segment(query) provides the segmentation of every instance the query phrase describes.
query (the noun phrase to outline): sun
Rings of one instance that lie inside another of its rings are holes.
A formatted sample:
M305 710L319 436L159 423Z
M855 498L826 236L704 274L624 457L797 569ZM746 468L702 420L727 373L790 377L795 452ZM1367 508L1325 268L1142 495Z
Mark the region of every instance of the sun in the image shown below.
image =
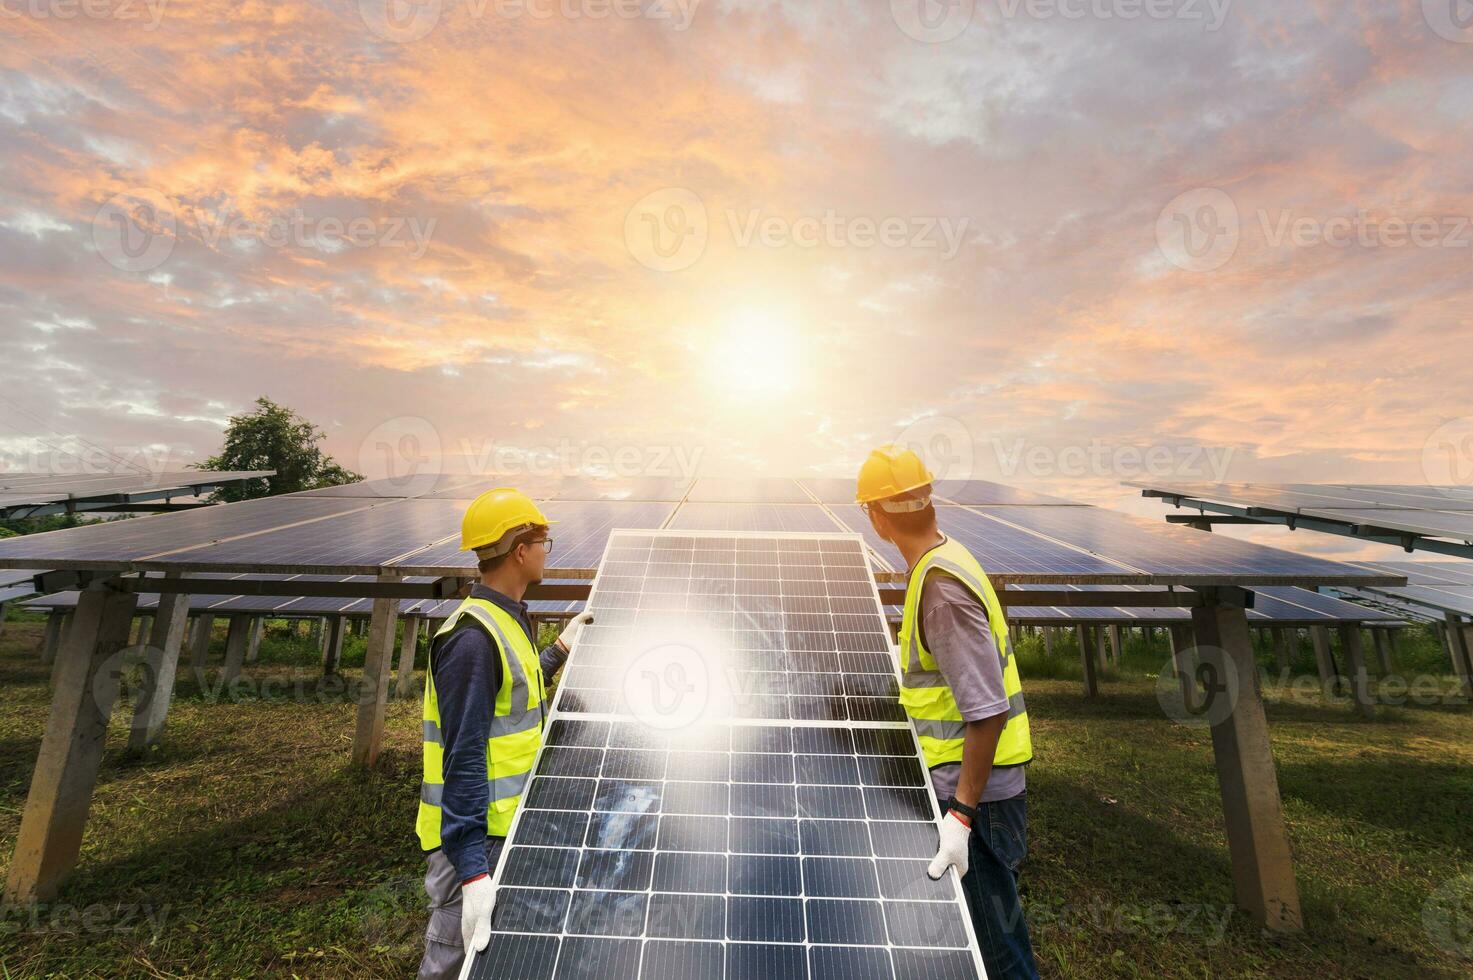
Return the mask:
M735 396L774 396L789 393L796 387L801 370L798 326L784 315L767 311L744 311L731 318L713 343L711 351L711 371L721 389Z

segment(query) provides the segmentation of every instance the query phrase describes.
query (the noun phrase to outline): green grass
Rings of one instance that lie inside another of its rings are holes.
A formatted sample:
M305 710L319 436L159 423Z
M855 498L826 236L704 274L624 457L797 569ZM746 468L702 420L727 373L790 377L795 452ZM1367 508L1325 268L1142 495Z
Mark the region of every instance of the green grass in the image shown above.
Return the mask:
M1042 971L1057 977L1467 976L1473 964L1439 948L1422 925L1422 908L1434 888L1473 869L1473 713L1466 707L1393 708L1371 723L1356 721L1346 706L1288 690L1270 690L1268 708L1307 929L1293 938L1265 936L1234 910L1209 736L1166 719L1154 694L1165 640L1159 636L1157 653L1130 646L1121 665L1106 671L1099 701L1080 697L1076 648L1065 641L1048 662L1034 637L1019 643L1038 758L1030 772L1030 853L1023 885ZM125 753L122 712L117 712L78 867L55 904L7 913L0 931L0 977L408 976L417 964L422 936L421 858L412 834L418 778L418 700L390 701L385 753L371 774L346 767L355 711L347 702L272 698L213 702L189 680L180 684L163 746L143 759ZM33 619L9 623L0 644L0 863L8 864L48 707L47 674L34 654L41 626ZM317 651L305 639L269 634L249 675L317 678ZM1401 645L1405 663L1440 668L1430 635ZM349 640L344 667L362 665L361 641Z

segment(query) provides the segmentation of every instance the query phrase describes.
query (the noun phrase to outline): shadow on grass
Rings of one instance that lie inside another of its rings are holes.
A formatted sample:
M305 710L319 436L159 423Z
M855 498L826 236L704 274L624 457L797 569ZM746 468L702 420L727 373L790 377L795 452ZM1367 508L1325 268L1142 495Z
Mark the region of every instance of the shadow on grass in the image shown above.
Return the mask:
M1349 818L1424 841L1433 846L1472 850L1467 829L1473 826L1473 770L1455 764L1401 759L1391 762L1379 755L1366 759L1328 759L1312 762L1279 762L1278 771L1281 793L1285 800L1297 800L1338 818Z

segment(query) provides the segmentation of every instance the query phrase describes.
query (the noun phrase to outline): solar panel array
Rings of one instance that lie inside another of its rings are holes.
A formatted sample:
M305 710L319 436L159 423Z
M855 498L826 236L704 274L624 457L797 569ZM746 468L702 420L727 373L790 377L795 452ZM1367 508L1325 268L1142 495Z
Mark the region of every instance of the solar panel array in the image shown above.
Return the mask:
M1446 538L1473 543L1473 487L1461 486L1358 485L1340 484L1281 484L1133 483L1147 492L1213 502L1254 511L1258 515L1301 516L1341 523L1360 532L1373 534L1377 530Z
M712 530L738 532L817 532L847 528L864 535L876 563L886 575L904 570L901 556L874 535L868 519L853 503L819 502L836 496L843 481L662 479L518 478L428 474L398 480L374 481L161 516L105 523L0 541L0 565L118 571L240 572L261 575L307 573L347 576L392 573L429 576L468 575L475 557L459 548L458 525L466 500L497 484L521 482L557 524L549 568L571 578L589 578L612 528ZM1159 524L976 480L948 489L954 499L986 501L1027 500L1030 504L939 505L943 530L964 542L1000 582L1218 585L1370 584L1373 572Z
M0 472L0 512L15 512L32 514L51 513L70 507L86 510L107 503L145 502L166 497L193 496L193 489L205 490L273 475L273 471L184 471L86 474L67 474L24 472L8 473Z
M472 978L623 976L672 980L817 979L959 980L984 976L955 877L932 883L924 870L935 849L937 812L914 734L897 716L894 666L868 563L858 539L850 535L745 535L670 531L613 533L588 605L595 618L573 649L535 768L495 879L498 892L491 944L469 967Z
M1376 562L1362 563L1364 567L1405 575L1409 581L1406 587L1378 587L1362 590L1372 596L1384 597L1428 610L1473 618L1473 562Z

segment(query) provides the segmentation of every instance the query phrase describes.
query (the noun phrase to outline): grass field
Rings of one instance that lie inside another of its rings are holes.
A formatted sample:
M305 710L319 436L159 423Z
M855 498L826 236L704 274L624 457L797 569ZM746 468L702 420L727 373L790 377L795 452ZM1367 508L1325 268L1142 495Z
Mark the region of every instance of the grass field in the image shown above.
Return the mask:
M1326 702L1311 684L1271 686L1266 698L1307 929L1289 939L1263 935L1234 908L1209 734L1168 720L1157 701L1155 675L1166 655L1131 645L1121 665L1106 673L1100 700L1087 702L1080 696L1077 658L1067 644L1048 662L1030 637L1020 651L1037 754L1030 781L1030 856L1024 871L1025 897L1042 972L1055 977L1452 977L1473 974L1473 933L1473 909L1464 904L1449 933L1430 894L1473 873L1473 710L1459 704L1384 708L1375 722L1356 721L1346 704ZM386 752L371 774L346 768L355 709L329 689L319 698L317 654L305 640L269 633L248 678L300 682L303 693L214 701L191 680L180 680L163 746L142 758L125 753L125 712L117 712L78 868L54 904L6 911L0 922L0 966L5 977L410 976L417 964L422 934L421 859L412 831L419 776L418 699L390 703ZM0 862L8 864L48 708L47 675L36 654L40 621L9 622L0 641ZM1399 668L1408 674L1446 669L1430 633L1402 641ZM349 638L344 667L362 667L362 642ZM1313 670L1307 648L1295 660L1298 671Z

